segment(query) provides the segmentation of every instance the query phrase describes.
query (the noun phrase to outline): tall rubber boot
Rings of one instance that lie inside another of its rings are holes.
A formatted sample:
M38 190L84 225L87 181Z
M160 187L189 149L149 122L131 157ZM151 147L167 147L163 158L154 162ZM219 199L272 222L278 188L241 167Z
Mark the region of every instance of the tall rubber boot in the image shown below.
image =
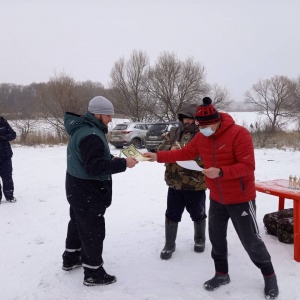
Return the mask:
M167 260L171 258L172 256L172 254L175 250L176 246L175 242L177 234L178 224L178 222L174 222L170 220L166 219L165 224L165 238L166 240L165 245L163 249L160 254L160 258L164 260Z
M205 248L205 242L206 238L205 237L206 223L206 219L203 219L203 220L196 222L194 222L194 243L195 241L194 247L194 251L198 253L200 253L204 252Z

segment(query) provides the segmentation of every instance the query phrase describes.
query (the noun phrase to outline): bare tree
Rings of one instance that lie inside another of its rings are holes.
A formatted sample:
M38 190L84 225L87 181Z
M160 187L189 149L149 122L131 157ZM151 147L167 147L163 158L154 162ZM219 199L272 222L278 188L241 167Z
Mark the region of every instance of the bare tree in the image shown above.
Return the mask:
M253 85L251 90L245 93L245 103L252 104L259 109L260 114L267 116L269 129L271 132L275 132L276 130L280 129L289 121L292 116L291 110L295 104L295 83L287 77L283 76L275 76L270 79L261 80L256 84Z
M297 126L297 130L300 131L300 76L294 81L295 83L295 88L294 92L295 92L294 96L295 102L294 100L294 105L291 110L291 112L294 116L294 118L296 122Z
M21 102L24 98L24 94L23 91L25 86L13 84L1 84L0 87L0 104L3 108L3 111L12 115L16 115L20 112L22 111L23 106Z
M37 84L32 84L28 86L22 86L17 94L18 96L17 105L18 109L18 113L14 121L12 121L19 134L17 135L21 144L26 144L28 136L36 129L37 121L38 104L36 103L36 99L35 95L37 88Z
M178 111L186 104L189 103L199 103L199 99L209 91L209 86L205 81L205 68L200 64L196 62L191 58L181 62L173 53L163 52L158 58L154 67L149 69L148 76L147 89L152 105L152 113L158 117L156 118L167 120L176 120Z
M88 104L91 99L96 96L105 96L106 92L106 90L102 84L98 82L86 81L82 82L76 82L75 85L73 93L77 98L78 100L76 110L75 112L79 114L83 114L87 111Z
M228 91L225 87L222 87L217 84L212 84L214 85L210 86L210 90L208 94L212 100L215 108L222 111L226 110L230 105L232 102L232 100Z
M149 60L147 55L143 52L134 50L131 55L129 60L126 62L124 58L120 58L115 64L111 72L111 81L110 85L114 103L117 113L121 113L135 121L140 121L148 119L148 112L150 105L148 97L145 88L146 72L149 67Z
M3 112L8 111L8 105L11 91L12 87L12 85L10 84L9 84L4 83L0 84L0 106L1 114L3 114Z
M40 85L37 97L38 97L45 109L45 113L43 117L55 130L60 140L64 140L65 135L65 131L63 121L63 116L64 112L69 111L76 112L80 111L80 100L75 91L76 85L74 79L68 76L63 73L59 75L55 75L49 80L47 84Z
M29 115L23 114L22 118L17 119L13 121L12 121L16 129L18 130L19 134L19 139L21 144L26 144L27 138L29 134L33 132L36 128L37 123L37 119L36 118L32 118L32 115Z

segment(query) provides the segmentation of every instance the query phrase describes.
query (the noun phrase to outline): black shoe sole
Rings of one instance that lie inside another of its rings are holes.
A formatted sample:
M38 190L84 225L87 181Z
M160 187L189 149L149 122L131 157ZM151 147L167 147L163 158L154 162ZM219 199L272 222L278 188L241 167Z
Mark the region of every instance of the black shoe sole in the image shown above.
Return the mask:
M69 271L74 269L77 268L81 267L83 265L79 264L81 265L74 265L71 267L64 267L64 266L61 268L65 271Z

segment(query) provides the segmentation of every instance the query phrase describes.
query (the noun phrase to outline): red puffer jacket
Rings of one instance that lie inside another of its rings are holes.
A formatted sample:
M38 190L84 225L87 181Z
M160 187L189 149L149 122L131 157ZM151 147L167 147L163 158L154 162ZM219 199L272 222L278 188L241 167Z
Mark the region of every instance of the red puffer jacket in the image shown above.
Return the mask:
M207 187L210 191L210 198L222 204L234 204L249 201L255 199L256 195L254 174L255 166L254 150L251 136L249 132L243 127L236 124L230 115L226 113L220 113L221 119L221 125L215 134L209 137L204 136L199 131L190 143L180 150L157 152L157 161L171 163L182 160L190 160L200 155L204 164L205 169L212 167L222 168L223 176L215 179L205 178Z

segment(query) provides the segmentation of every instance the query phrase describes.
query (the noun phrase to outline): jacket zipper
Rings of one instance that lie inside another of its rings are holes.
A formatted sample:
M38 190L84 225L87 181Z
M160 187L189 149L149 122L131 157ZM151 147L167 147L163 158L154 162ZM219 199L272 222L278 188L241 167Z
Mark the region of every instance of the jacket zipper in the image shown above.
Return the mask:
M225 205L224 199L222 193L222 189L221 191L220 184L218 176L216 179L217 185L219 191L221 203ZM213 147L213 157L214 167L216 167L216 138L214 138Z

